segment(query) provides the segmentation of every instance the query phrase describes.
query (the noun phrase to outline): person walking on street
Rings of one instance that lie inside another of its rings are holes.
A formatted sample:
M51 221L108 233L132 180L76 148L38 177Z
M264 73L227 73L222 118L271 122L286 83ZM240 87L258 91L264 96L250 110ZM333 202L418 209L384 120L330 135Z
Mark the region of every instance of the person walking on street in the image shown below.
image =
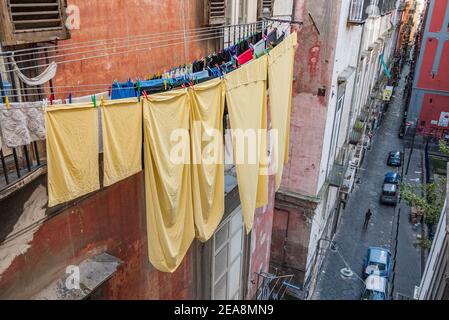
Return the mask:
M372 215L371 209L368 209L368 210L365 215L364 228L365 229L367 229L370 220Z

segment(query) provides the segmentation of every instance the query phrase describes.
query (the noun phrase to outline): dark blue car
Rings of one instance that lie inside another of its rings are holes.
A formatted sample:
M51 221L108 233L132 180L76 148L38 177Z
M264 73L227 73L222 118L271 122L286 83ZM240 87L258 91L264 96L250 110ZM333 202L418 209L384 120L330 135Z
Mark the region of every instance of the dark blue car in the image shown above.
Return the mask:
M391 152L390 152L388 157L387 164L388 166L401 167L402 165L403 160L403 156L402 152L398 151L393 151Z
M384 179L384 184L393 184L398 185L400 182L401 181L401 177L399 173L393 172L387 172Z

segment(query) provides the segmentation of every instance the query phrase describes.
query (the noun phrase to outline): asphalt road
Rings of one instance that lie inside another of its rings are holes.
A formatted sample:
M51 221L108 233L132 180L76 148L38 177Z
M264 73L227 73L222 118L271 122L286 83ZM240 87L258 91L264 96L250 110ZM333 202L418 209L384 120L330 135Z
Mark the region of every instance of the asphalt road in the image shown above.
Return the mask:
M405 84L402 80L395 91L395 95L373 139L372 148L367 154L358 176L360 182L355 187L342 214L341 221L334 240L337 244L338 252L327 250L322 269L318 277L317 284L312 299L329 300L360 300L364 284L360 278L363 268L363 261L366 256L368 248L372 246L382 247L390 250L396 258L393 263L395 272L391 282L392 297L396 297L397 293L409 297L413 297L415 285L419 285L421 274L421 248L415 244L420 227L413 226L409 221L410 208L402 201L396 208L380 205L379 200L383 181L385 173L396 169L386 166L388 152L395 150L404 150L406 154L406 164L410 154L408 149L404 149L404 141L398 138L399 127L401 123L403 105L402 94ZM421 160L421 151L414 150L412 157L408 175L403 177L407 183L419 183L422 175ZM373 213L368 227L365 231L363 227L366 212L369 208ZM340 272L347 264L355 275L349 278L342 276ZM404 67L403 80L408 71L408 67Z

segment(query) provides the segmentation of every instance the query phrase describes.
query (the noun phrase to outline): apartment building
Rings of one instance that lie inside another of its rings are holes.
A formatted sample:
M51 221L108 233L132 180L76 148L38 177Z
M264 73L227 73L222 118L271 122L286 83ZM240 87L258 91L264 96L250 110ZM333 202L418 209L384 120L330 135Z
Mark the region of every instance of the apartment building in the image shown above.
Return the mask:
M434 236L432 248L431 248L424 271L419 289L415 298L421 300L449 300L449 219L447 203L447 196L446 198L446 203L442 211L441 217Z
M416 129L416 133L420 135L427 136L439 139L446 138L449 132L449 112L448 108L449 98L448 65L449 57L449 4L445 1L434 0L436 1L429 1L424 22L422 35L419 39L418 49L418 58L416 64L415 72L411 94L411 98L407 120L412 129Z
M213 237L205 243L195 240L177 270L172 273L160 272L149 262L145 208L144 173L139 172L115 184L72 201L50 208L48 202L47 176L45 143L41 141L9 148L4 142L1 148L0 209L0 298L49 299L229 299L254 298L264 281L257 281L260 274L269 272L272 226L274 207L274 177L269 177L269 203L256 211L252 230L248 235L244 228L235 170L232 166L225 172L225 214ZM277 28L277 33L290 32L290 23L283 21L292 19L293 1L285 0L266 1L250 0L210 0L134 1L133 5L117 0L50 0L37 7L27 1L13 0L0 4L0 36L1 42L0 79L3 104L47 100L47 104L56 104L62 99L69 101L90 101L91 96L107 97L112 84L138 78L143 79L207 56L241 40L264 28ZM64 285L72 273L74 265L91 279L82 283L82 289L71 289ZM57 71L46 83L33 86L24 81L32 82L52 60L57 63ZM275 15L280 21L261 20ZM13 70L17 65L22 75Z
M285 169L281 188L276 195L271 252L271 266L295 275L296 284L301 286L306 299L313 291L315 280L324 256L337 229L339 221L344 212L344 203L353 188L356 172L362 163L365 151L370 143L370 138L381 119L383 108L381 93L388 82L385 69L391 70L394 61L400 15L397 11L400 1L359 1L355 0L327 1L295 1L294 19L304 22L298 37L302 48L296 52L296 60L290 144L290 161Z

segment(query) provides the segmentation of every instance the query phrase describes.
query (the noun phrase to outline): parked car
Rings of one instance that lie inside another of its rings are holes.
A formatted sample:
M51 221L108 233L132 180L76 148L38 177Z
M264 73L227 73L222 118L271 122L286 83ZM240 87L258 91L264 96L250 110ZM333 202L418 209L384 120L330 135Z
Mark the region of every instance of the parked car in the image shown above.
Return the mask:
M388 278L390 277L392 264L391 259L392 256L389 250L378 247L370 247L368 250L367 256L365 260L364 267L363 276L366 278L372 275L377 275L381 277Z
M391 151L388 156L387 164L388 166L401 167L403 162L403 153L399 151Z
M399 173L393 172L387 172L384 179L384 183L389 183L398 185L400 183L401 179L401 177Z
M384 183L382 189L382 193L380 199L380 203L385 205L396 206L397 206L399 199L399 188L398 184L388 183Z
M365 283L365 287L362 294L362 300L388 300L388 282L386 278L375 275L371 275L366 279Z

